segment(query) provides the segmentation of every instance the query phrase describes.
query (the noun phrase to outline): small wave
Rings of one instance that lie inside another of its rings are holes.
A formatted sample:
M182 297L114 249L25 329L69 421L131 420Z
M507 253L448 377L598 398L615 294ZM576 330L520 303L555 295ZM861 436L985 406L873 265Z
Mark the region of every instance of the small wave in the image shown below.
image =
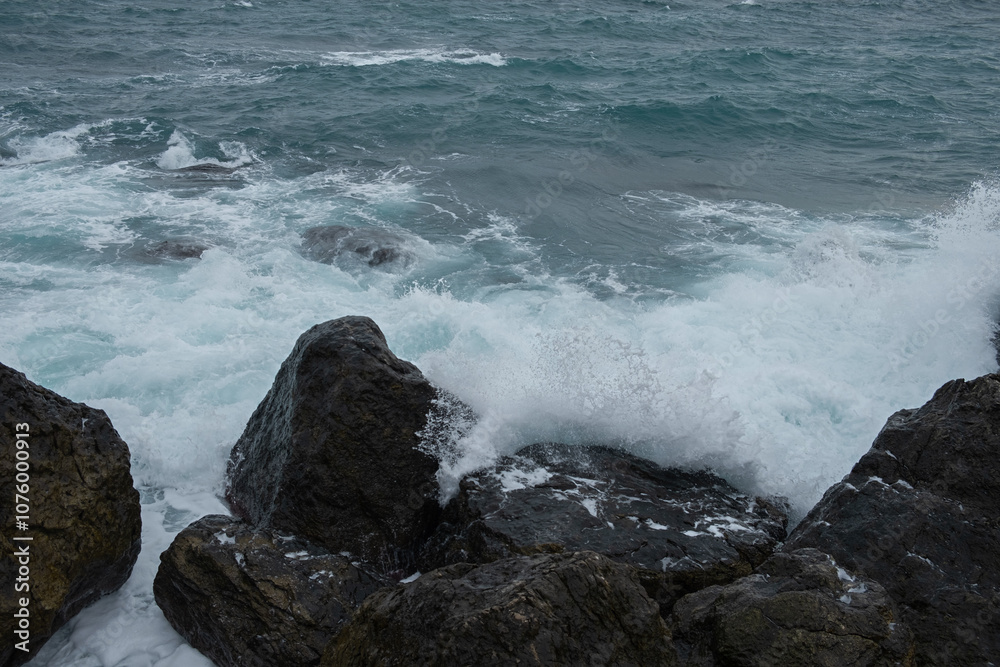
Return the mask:
M420 61L434 63L448 63L464 65L472 65L483 64L497 67L506 66L507 60L499 53L482 54L471 51L446 51L430 49L417 49L415 50L399 50L364 52L331 52L322 56L323 64L355 67L392 64L407 61Z
M179 130L175 130L167 142L168 148L156 161L158 167L165 170L178 170L200 165L214 165L229 169L233 169L253 163L255 158L243 143L222 141L218 147L229 160L224 161L213 158L196 158L194 154L195 148L192 142Z
M33 164L65 159L74 157L80 153L80 137L90 131L93 126L89 124L80 124L68 130L54 132L41 137L28 137L18 136L11 139L8 143L8 148L15 152L16 157L5 159L0 159L0 166L11 166Z

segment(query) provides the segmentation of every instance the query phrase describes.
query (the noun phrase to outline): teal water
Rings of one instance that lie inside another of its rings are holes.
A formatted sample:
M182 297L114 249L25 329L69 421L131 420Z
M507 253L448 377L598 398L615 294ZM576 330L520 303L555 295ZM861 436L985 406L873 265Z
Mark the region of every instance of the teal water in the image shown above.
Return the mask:
M0 11L0 360L67 396L106 409L133 452L133 473L144 501L144 550L127 588L80 615L34 663L48 665L205 665L165 623L150 594L159 552L193 518L218 510L226 455L298 334L318 321L348 314L369 314L383 327L393 350L475 407L482 417L444 481L537 439L615 443L662 463L713 467L747 490L788 495L801 514L864 453L889 413L922 404L942 382L996 370L991 338L997 316L1000 191L997 184L1000 12L993 3L968 0L673 2L610 1L386 3L244 0L236 3L4 1ZM297 252L304 229L333 224L384 230L402 237L413 261L406 265L317 264ZM206 245L202 259L157 260L143 250L171 239ZM183 171L206 163L233 170Z

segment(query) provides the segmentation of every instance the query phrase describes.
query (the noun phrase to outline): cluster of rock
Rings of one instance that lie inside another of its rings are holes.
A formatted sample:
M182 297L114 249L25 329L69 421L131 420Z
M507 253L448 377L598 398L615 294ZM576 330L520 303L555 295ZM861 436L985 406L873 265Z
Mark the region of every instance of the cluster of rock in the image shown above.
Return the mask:
M303 230L298 251L304 258L324 264L331 264L349 272L358 272L373 268L383 271L395 272L408 268L416 259L416 255L409 247L413 243L401 234L375 227L356 227L340 225L322 225ZM142 263L159 263L201 258L204 253L212 247L211 243L195 238L179 236L161 241L139 240L126 245L113 247L114 257L123 257ZM211 164L204 164L185 168L177 171L200 173L232 173L233 169Z
M316 326L301 337L232 453L227 497L237 518L209 516L187 528L164 554L155 585L156 600L179 632L220 665L689 665L986 665L1000 656L998 554L996 455L1000 449L1000 377L947 384L924 409L894 414L872 449L789 536L782 500L749 497L711 473L667 469L610 448L536 444L466 477L446 507L438 504L437 461L420 449L421 434L440 396L414 366L393 356L377 326L368 318L346 318Z
M467 413L430 384L415 366L394 356L374 321L355 316L319 324L301 336L231 454L226 497L235 516L205 516L182 531L162 557L153 592L168 621L192 644L221 666L502 665L673 665L691 667L798 665L1000 665L1000 375L948 383L922 408L893 414L870 450L788 536L784 501L747 496L710 472L667 469L610 448L535 444L466 477L444 508L439 503L438 461L421 448L422 435L445 404ZM0 376L0 417L21 413L49 426L51 457L42 447L42 430L31 454L85 480L83 486L120 502L95 512L103 523L118 518L117 552L92 558L107 568L95 576L87 566L64 564L66 571L86 571L83 579L37 607L52 608L51 632L88 601L124 582L138 547L138 509L131 510L126 450L103 414L50 395L14 373ZM97 472L70 460L89 442L118 462ZM72 515L78 541L92 530ZM59 536L58 520L50 520L45 540ZM9 597L2 597L4 622L10 628ZM2 664L21 664L7 650Z

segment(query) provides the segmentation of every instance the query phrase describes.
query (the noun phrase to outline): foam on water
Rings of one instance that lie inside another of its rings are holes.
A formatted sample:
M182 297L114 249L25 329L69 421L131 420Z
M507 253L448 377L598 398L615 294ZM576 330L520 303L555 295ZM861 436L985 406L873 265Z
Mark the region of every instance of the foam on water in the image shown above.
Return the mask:
M0 358L56 391L106 410L133 453L133 475L143 495L143 552L129 585L76 617L36 661L36 665L196 665L200 659L169 627L150 597L158 556L178 531L200 515L218 512L227 454L300 333L319 321L350 314L368 314L382 326L393 350L476 409L479 423L441 444L446 490L466 472L537 440L617 444L661 463L712 467L745 490L785 494L801 514L859 458L892 411L922 404L937 386L954 377L973 377L996 368L990 344L998 283L993 259L1000 250L1000 188L980 183L945 214L900 222L870 214L823 218L775 206L741 202L712 203L663 192L632 193L635 201L665 201L687 221L690 240L732 254L729 268L693 286L690 297L639 303L620 295L601 299L569 276L548 273L539 259L517 284L475 283L476 267L500 257L540 255L538 245L509 217L490 213L482 229L457 235L452 243L414 245L419 260L404 273L353 273L308 261L297 253L298 232L316 224L337 224L346 216L385 226L407 219L408 206L422 197L398 170L375 174L338 170L285 181L250 171L242 187L176 196L169 188L137 187L151 172L128 162L105 166L34 162L0 172L0 235L11 241L2 260ZM213 242L201 259L147 265L107 253L142 238L167 238L179 232ZM164 169L197 162L191 140L178 130L160 157ZM740 244L717 234L720 220L745 231Z
M0 159L0 167L32 164L66 159L77 156L80 151L80 137L88 132L94 126L87 124L80 124L68 130L54 132L41 137L18 135L9 140L8 147L16 153L16 158ZM20 128L10 128L14 131Z
M508 61L498 52L484 54L466 50L451 51L440 49L429 49L425 48L366 52L330 52L322 56L322 63L331 65L359 67L384 65L410 61L419 61L431 63L445 63L465 65L483 64L498 67L506 65Z
M168 147L156 162L157 166L166 170L175 170L200 165L209 164L232 169L250 164L255 161L253 156L244 144L237 142L222 142L218 145L223 153L229 160L223 161L213 158L195 158L195 145L179 130L175 130L168 141Z
M797 512L803 512L858 459L894 410L922 405L940 384L955 377L974 377L995 369L992 335L998 286L994 257L1000 246L996 230L1000 208L996 186L979 185L949 214L912 222L910 250L892 255L879 245L886 235L877 218L815 222L787 232L797 238L784 253L758 247L753 267L722 275L699 286L706 297L639 308L627 302L601 302L557 279L550 292L510 293L488 303L455 304L440 315L454 335L444 348L424 353L417 362L436 381L470 403L485 417L460 443L461 454L442 478L449 490L464 473L532 441L615 442L664 464L711 466L745 488L790 496Z

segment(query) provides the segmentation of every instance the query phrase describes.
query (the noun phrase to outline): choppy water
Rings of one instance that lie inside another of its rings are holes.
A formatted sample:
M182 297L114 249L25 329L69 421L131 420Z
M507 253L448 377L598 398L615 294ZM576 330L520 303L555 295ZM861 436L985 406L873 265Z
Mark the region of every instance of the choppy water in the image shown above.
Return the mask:
M133 450L133 474L144 501L144 550L131 583L80 616L35 660L37 665L196 665L199 659L168 626L152 602L151 583L160 551L193 518L218 510L226 455L298 334L316 322L348 314L369 314L382 326L393 349L483 414L454 475L535 440L618 443L664 464L710 465L748 490L786 494L802 513L864 453L889 413L922 404L940 383L996 369L991 339L997 312L1000 193L997 183L1000 8L972 0L611 2L418 3L26 1L0 3L0 360L71 398L105 409ZM301 232L324 223L379 228L404 237L412 263L372 268L363 263L317 264L297 253ZM210 245L201 259L156 261L146 250L167 239ZM207 163L236 171L178 171Z

